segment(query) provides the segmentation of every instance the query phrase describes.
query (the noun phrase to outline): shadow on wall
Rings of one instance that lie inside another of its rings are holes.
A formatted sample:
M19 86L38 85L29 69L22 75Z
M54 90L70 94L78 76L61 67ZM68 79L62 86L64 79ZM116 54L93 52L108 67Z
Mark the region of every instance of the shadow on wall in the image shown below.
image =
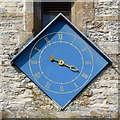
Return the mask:
M41 2L34 2L33 10L34 9L33 11L35 12L33 12L34 16L34 29L33 30L34 36L41 31Z

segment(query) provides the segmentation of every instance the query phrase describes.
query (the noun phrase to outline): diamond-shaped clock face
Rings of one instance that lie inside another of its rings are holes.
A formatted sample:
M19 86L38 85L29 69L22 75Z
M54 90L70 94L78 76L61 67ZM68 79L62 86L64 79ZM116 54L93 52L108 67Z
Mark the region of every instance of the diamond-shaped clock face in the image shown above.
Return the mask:
M62 108L63 108L84 88L92 81L94 77L96 77L98 73L110 63L111 63L111 60L102 52L84 35L76 28L60 13L51 23L47 26L34 38L13 58L12 62L30 78L32 82L33 82L43 91L56 103Z

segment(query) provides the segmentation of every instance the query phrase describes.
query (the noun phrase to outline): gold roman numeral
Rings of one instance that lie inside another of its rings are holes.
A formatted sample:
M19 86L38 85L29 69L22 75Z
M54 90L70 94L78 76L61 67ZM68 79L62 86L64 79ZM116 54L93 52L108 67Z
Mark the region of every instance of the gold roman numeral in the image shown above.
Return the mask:
M40 52L40 49L36 47L34 49Z
M64 87L62 86L60 86L60 92L64 92Z
M81 51L83 52L87 50L89 48L83 48Z
M74 38L71 43L72 44L73 44L76 38Z
M50 87L50 83L48 81L45 86L48 90Z
M88 77L88 75L84 73L83 72L82 77L84 77L86 80Z
M44 38L46 42L49 42L50 40L49 41L48 37L46 37Z
M38 72L34 74L34 76L37 80L41 75L40 72Z
M38 64L38 61L34 60L33 61L32 59L31 64Z
M58 33L58 36L60 41L63 40L63 34L62 33Z
M78 86L75 82L74 84L77 89L78 87Z

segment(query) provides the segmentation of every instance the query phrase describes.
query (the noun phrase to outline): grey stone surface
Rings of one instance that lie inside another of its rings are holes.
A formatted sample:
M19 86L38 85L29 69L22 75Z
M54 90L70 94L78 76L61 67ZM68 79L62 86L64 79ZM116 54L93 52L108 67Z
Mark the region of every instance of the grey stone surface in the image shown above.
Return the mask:
M118 27L119 21L111 16L118 16L118 1L114 0L103 2L94 2L94 6L95 12L94 20L86 24L87 36L102 50L114 61L113 65L108 67L100 73L86 89L73 100L70 103L65 109L64 111L61 111L55 103L49 98L19 70L15 67L11 66L11 57L15 51L20 45L21 37L21 33L30 31L25 31L25 10L26 4L25 6L24 1L11 2L11 3L2 1L0 4L0 107L2 107L2 114L4 118L14 117L19 118L23 117L28 118L26 117L57 118L69 118L92 117L101 117L110 118L108 117L114 118L118 117L118 81L119 65L118 67L120 57L118 49ZM26 10L31 12L29 5ZM98 18L99 17L103 17L104 19Z

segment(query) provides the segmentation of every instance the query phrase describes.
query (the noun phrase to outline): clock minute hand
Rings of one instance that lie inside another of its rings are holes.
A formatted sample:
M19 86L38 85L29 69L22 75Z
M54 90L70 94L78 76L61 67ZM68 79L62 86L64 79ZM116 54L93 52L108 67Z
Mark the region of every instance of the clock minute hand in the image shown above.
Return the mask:
M76 67L72 65L64 64L64 66L68 67L70 70L80 72L80 70Z

